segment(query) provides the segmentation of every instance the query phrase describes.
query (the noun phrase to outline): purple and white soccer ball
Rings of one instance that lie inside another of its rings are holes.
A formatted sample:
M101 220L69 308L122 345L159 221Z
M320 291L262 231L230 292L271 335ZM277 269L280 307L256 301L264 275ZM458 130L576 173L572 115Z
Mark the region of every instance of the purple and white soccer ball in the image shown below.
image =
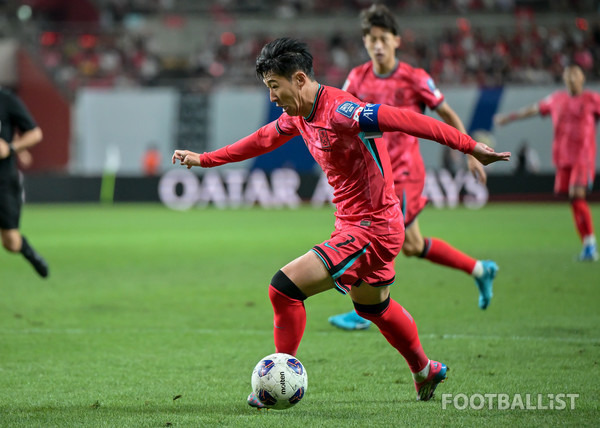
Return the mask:
M279 410L283 410L291 407L298 403L304 396L307 388L307 373L302 363L295 357L291 355L283 353L275 353L262 358L255 367L253 371L251 380L253 392L260 401L268 408Z

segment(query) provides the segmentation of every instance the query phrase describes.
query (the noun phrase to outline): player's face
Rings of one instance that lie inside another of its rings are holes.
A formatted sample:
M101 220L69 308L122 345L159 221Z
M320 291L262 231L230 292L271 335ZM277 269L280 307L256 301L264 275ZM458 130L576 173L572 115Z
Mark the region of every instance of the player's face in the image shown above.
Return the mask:
M363 38L364 45L371 59L376 67L390 71L395 65L395 51L400 45L400 37L395 35L391 32L380 27L372 27L369 32Z
M273 74L269 74L264 77L263 81L268 88L271 102L275 102L277 106L282 108L289 116L297 116L301 115L300 110L300 104L301 100L299 88L294 77L290 80L283 76Z
M563 73L563 78L564 82L570 93L574 94L578 94L582 92L585 80L585 76L580 68L575 66L566 68Z

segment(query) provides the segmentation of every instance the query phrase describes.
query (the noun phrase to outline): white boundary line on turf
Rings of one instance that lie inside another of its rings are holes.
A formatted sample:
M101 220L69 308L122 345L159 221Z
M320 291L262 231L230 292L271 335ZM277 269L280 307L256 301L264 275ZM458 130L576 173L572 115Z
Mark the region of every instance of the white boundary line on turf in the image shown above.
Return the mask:
M457 334L426 334L422 335L418 335L422 338L460 339L466 339L473 340L471 339L484 340L503 340L526 341L555 342L584 343L595 345L600 345L600 338L556 337L530 336L519 336L481 335Z
M0 328L0 335L5 334L17 335L52 334L82 335L86 334L139 333L169 333L175 331L180 333L205 334L209 335L220 334L253 334L260 335L273 333L269 330L207 329L173 329L151 328L96 328L92 329L70 328L44 328L6 329ZM420 338L435 339L448 339L487 340L491 341L502 340L525 341L552 342L577 343L581 343L593 345L600 345L600 338L524 336L479 335L461 334L429 334L420 334ZM310 332L307 334L313 334L328 335L333 332L321 332Z

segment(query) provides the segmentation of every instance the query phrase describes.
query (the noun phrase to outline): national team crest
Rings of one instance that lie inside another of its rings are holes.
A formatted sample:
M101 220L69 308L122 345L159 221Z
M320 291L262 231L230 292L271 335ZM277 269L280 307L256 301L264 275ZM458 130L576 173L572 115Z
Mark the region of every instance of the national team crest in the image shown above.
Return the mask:
M331 149L331 145L327 131L324 129L319 129L318 133L321 144L323 150L327 150L327 151Z

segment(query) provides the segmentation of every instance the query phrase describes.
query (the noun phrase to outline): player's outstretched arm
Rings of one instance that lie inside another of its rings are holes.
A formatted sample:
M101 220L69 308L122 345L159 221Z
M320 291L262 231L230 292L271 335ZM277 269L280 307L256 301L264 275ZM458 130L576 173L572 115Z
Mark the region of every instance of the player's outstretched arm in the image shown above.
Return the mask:
M297 134L291 134L279 133L277 126L277 121L273 121L251 134L241 139L234 143L211 152L207 152L200 154L187 150L177 149L172 156L172 163L174 164L178 161L189 169L193 166L199 166L205 168L209 168L235 162L240 162L269 152L279 147Z
M501 126L509 123L515 121L520 120L534 116L539 114L539 108L538 104L534 104L517 111L503 114L501 113L494 115L493 119L495 124Z
M484 165L498 161L510 159L510 152L495 153L493 149L486 145L475 141L469 136L463 133L441 121L413 111L381 104L382 105L367 105L369 111L365 108L359 117L359 122L365 131L373 128L367 121L372 123L377 121L377 130L385 132L401 131L417 137L434 141L473 156Z
M477 142L471 154L480 162L484 165L487 165L499 161L507 161L510 159L511 153L507 152L496 153L492 148L481 142Z

